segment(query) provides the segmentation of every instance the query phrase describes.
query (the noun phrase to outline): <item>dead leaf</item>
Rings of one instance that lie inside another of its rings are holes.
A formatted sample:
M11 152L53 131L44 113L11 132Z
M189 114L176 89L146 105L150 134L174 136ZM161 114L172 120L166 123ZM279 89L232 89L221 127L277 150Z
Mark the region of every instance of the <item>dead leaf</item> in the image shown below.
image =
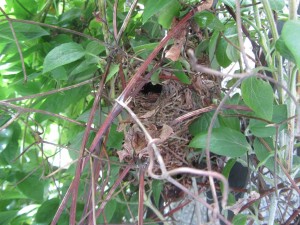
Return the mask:
M147 146L147 142L146 142L144 134L138 126L138 125L135 124L131 127L130 127L128 131L125 135L124 142L123 146L124 150L132 154L135 152L137 154L143 149Z
M143 119L149 118L155 114L156 113L156 109L154 109L150 111L148 111L143 115L139 117Z
M170 135L174 133L173 129L169 126L165 124L164 124L161 130L160 138L162 142L166 140L170 137Z
M172 47L166 52L165 57L173 61L177 61L178 60L180 56L181 50L185 42L186 38L186 28L185 26L182 30L177 32L175 36L174 34L174 43ZM173 29L173 27L177 25L179 21L175 19L174 18L171 29Z
M177 61L179 59L182 45L173 45L170 50L167 51L165 55L165 57L173 61Z
M123 162L126 157L132 157L132 155L126 150L121 150L117 151L117 153L119 157L120 162Z

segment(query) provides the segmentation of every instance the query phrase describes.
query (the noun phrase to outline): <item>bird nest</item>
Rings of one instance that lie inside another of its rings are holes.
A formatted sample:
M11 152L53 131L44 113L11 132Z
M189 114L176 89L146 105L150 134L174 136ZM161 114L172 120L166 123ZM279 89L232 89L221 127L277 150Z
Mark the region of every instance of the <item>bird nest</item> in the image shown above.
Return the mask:
M146 84L143 88L131 102L129 106L146 128L153 139L161 140L157 145L164 160L167 170L171 170L182 166L189 167L193 167L193 162L187 159L188 154L193 150L187 146L191 137L188 131L189 121L178 121L176 119L194 110L202 108L211 104L214 99L219 98L220 92L220 81L214 77L202 74L195 74L190 85L184 84L174 78L166 80L159 85ZM149 156L147 146L148 144L145 135L139 126L131 120L128 127L127 125L123 149L117 152L121 161L131 162L138 158L143 162L147 161ZM156 161L154 168L154 172L160 174L160 168Z

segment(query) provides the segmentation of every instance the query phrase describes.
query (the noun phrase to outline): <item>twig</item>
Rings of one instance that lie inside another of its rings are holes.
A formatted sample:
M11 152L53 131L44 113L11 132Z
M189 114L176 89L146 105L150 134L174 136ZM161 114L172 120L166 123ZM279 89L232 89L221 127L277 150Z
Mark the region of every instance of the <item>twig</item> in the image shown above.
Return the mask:
M171 122L171 125L174 125L190 118L197 116L201 114L215 110L217 107L217 105L211 105L209 106L189 112L177 118ZM249 107L245 106L237 105L224 105L223 108L224 109L240 110L247 111L252 111Z
M0 127L0 131L4 130L5 129L11 125L14 121L16 121L21 114L19 111L18 113L17 113L10 118L7 122Z
M197 224L201 224L201 212L200 205L198 201L195 201L195 208L196 214L195 212L197 219ZM195 177L190 178L192 179L192 184L193 190L195 194L196 195L198 196L199 195L198 190L196 179Z
M134 1L131 5L130 9L124 20L124 21L120 29L116 39L116 41L118 44L120 40L122 35L128 24L133 11L134 10L136 5L138 1L139 0L134 0Z
M113 25L114 39L117 40L117 34L118 36L117 32L118 34L117 27L117 12L118 4L118 0L115 0L115 2L113 8Z
M91 187L92 197L91 195L92 201L92 221L93 225L96 225L96 216L95 209L96 211L95 198L95 181L94 177L93 164L93 160L91 157L90 159L91 167L90 165L91 173Z

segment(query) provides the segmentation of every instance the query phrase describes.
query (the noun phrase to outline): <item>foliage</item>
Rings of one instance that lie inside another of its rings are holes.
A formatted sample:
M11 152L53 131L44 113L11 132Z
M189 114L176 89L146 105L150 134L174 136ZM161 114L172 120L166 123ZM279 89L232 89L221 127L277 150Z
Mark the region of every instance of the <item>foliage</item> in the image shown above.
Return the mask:
M163 219L170 220L171 216L164 215L163 205L177 200L177 198L165 199L168 178L157 180L140 167L148 156L130 153L125 149L133 122L125 111L117 113L115 100L126 101L129 96L134 98L149 79L145 77L150 73L152 83L164 85L170 80L175 80L201 94L198 107L201 112L193 110L188 118L188 129L181 125L182 132L188 132L187 159L190 167L212 170L207 162L211 159L215 170L230 180L230 174L240 171L230 171L236 161L248 168L251 179L235 192L248 192L242 204L233 197L230 204L239 207L231 223L236 224L246 224L250 221L273 224L291 222L299 205L299 157L296 153L299 118L300 43L297 39L300 29L298 17L291 17L296 6L286 5L285 0L241 1L242 30L236 23L238 6L234 0L216 0L211 10L196 12L200 1L176 0L157 0L124 1L102 0L94 1L36 0L8 1L1 7L0 48L0 224L50 224L65 196L70 197L68 189L71 188L75 203L68 200L57 218L59 224L73 224L74 220L81 224L136 222L141 215L146 217L145 221L154 224ZM161 142L178 138L179 130L159 135ZM136 141L136 148L150 148L144 135L144 141ZM180 23L188 14L196 13L181 29ZM244 52L240 40L246 43L246 38L252 49ZM199 189L208 187L210 182L201 183L199 178ZM140 70L143 77L131 85ZM277 198L278 206L272 205L270 196ZM261 195L252 199L250 189ZM229 206L220 213L237 210ZM191 175L185 186L191 188ZM174 39L162 45L166 37ZM176 179L181 180L185 175L180 173ZM224 184L218 185L225 195ZM149 93L147 103L155 93ZM76 193L76 178L80 178ZM141 188L145 190L145 195L140 195ZM157 128L164 130L166 123ZM164 173L161 164L158 171ZM220 75L225 78L221 85ZM212 157L208 157L207 152L212 152ZM163 50L155 52L160 46ZM173 195L179 193L172 189ZM184 115L191 111L187 108ZM172 32L179 26L178 32ZM233 188L235 183L228 183ZM151 51L153 56L149 62ZM288 191L280 191L287 187Z

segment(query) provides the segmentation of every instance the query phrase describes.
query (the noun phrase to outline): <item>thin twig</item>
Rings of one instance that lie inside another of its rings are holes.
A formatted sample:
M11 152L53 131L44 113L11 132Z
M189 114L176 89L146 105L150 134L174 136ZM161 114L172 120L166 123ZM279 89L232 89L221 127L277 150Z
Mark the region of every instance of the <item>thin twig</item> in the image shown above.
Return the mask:
M92 201L92 218L93 222L92 220L93 225L96 225L96 214L95 209L96 211L95 198L95 186L96 188L94 176L93 165L93 160L94 159L90 158L90 162L91 166L90 165L91 173L91 187L92 197L91 195Z
M122 35L128 24L133 11L134 10L136 5L138 1L139 0L134 0L134 2L132 3L129 11L125 18L123 23L119 31L118 35L116 39L116 41L118 44L120 40Z
M10 118L7 122L0 127L0 131L4 130L5 129L11 125L14 121L16 121L21 114L19 111L18 113L17 113Z

